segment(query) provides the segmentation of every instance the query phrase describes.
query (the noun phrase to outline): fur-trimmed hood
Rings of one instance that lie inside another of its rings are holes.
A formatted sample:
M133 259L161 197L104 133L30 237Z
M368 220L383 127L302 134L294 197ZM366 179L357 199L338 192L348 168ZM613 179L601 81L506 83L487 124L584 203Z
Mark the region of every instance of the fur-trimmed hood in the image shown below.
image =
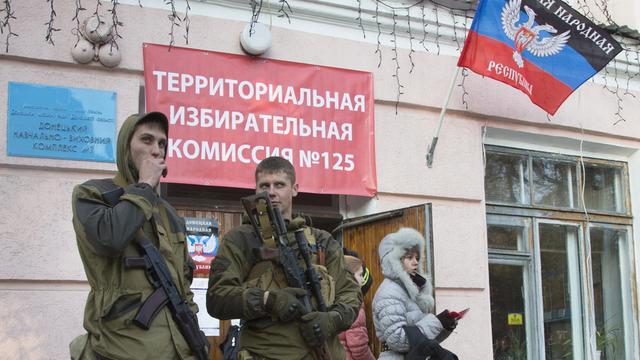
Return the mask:
M411 300L415 301L423 312L428 313L433 311L434 305L434 299L432 295L433 288L430 276L424 272L425 239L419 232L411 228L401 228L396 232L386 235L381 242L378 249L381 262L382 273L385 277L398 283L404 287L408 294ZM426 279L426 283L420 290L412 280L407 272L403 268L401 258L405 255L407 251L418 246L420 255L420 259L418 267L418 274Z

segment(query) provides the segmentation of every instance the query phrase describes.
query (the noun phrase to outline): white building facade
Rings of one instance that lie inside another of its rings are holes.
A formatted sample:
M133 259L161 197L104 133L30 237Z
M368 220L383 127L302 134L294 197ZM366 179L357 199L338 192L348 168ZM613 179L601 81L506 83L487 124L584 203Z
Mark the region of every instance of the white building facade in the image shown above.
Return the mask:
M439 127L439 118L473 14L421 1L327 0L291 0L284 2L263 0L258 21L271 27L272 43L264 58L369 72L373 74L377 194L373 197L336 195L335 213L347 220L430 203L429 237L437 309L471 309L444 345L463 359L639 359L640 207L640 38L618 37L626 49L602 71L572 94L554 116L549 116L522 93L502 83L467 72L456 78L431 167L426 166L425 155ZM73 186L88 179L108 177L115 173L115 163L8 155L10 82L115 92L117 130L128 115L144 109L143 43L169 45L171 32L176 46L243 55L238 37L255 12L248 1L218 0L172 2L181 20L171 31L170 6L159 0L103 2L98 8L108 21L114 18L108 11L117 3L119 64L109 68L96 61L80 65L70 54L78 39L75 34L77 6L72 1L46 2L55 6L53 46L45 41L51 9L39 0L10 1L14 17L0 38L9 50L0 52L0 242L4 251L0 251L0 353L11 359L68 359L68 343L82 331L82 315L88 287L76 246L70 202ZM640 5L634 0L608 1L608 15L620 25L640 29ZM607 20L598 3L574 0L573 6L580 11L588 7L596 18ZM77 19L81 22L93 14L97 3L83 3ZM279 11L283 3L290 20ZM228 201L214 196L206 202ZM366 240L376 245L380 238Z

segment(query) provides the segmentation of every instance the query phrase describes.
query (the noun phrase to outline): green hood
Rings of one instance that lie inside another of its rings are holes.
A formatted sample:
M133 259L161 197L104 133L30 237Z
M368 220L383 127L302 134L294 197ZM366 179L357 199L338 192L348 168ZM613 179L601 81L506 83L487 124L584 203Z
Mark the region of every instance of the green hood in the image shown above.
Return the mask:
M135 114L128 117L123 124L119 131L117 143L117 165L118 173L117 177L125 184L133 184L138 182L139 176L138 170L135 165L131 157L130 146L131 139L135 130L136 126L142 122L155 122L160 123L168 137L168 120L165 115L159 112L151 112L146 114ZM165 149L165 158L166 156L166 147Z

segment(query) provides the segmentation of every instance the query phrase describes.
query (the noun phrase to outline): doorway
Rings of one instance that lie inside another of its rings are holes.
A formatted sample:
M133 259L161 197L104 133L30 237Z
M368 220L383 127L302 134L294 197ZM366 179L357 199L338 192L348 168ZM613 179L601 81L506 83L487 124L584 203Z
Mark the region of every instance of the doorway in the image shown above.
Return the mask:
M371 348L377 357L382 350L382 345L375 333L372 312L372 301L376 291L383 279L378 252L378 245L385 235L396 231L402 227L412 227L424 235L426 240L425 252L424 256L425 260L426 271L431 274L433 280L435 275L433 271L433 255L431 204L424 204L417 206L385 212L347 220L338 228L334 230L334 237L343 243L343 246L357 252L368 267L373 280L372 286L364 299L368 333Z

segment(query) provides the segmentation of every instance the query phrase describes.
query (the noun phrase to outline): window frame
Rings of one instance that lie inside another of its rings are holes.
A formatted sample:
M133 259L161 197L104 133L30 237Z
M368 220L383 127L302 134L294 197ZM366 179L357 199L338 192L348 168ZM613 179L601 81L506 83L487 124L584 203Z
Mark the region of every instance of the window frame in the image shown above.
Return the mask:
M538 359L538 346L533 346L536 339L533 334L537 334L537 307L532 305L535 304L535 296L533 291L530 291L534 285L531 280L531 273L534 271L533 266L533 261L530 259L520 258L510 259L501 257L489 256L489 265L503 265L516 266L521 267L523 279L523 288L525 292L523 295L525 311L524 316L525 329L526 333L527 351L528 359Z
M529 252L493 249L488 245L488 264L501 264L522 266L524 276L528 275L530 279L523 278L523 284L528 281L534 288L528 289L525 299L525 319L527 319L527 353L529 359L545 359L544 317L542 295L541 260L539 237L539 224L549 223L576 226L575 265L578 271L573 280L578 282L580 297L579 310L581 325L581 356L588 356L595 348L595 343L591 346L590 337L596 335L595 312L591 250L591 229L595 227L625 230L625 242L620 244L619 252L620 270L623 277L620 286L623 307L624 349L626 359L632 359L638 352L640 339L638 339L639 327L634 306L637 306L637 295L633 290L637 285L635 277L623 276L636 268L635 252L633 238L633 221L630 191L631 185L627 162L592 158L583 158L584 164L592 164L609 168L616 167L621 168L621 198L625 213L589 209L585 212L580 193L582 178L580 156L552 154L538 151L491 145L485 145L486 151L506 155L527 156L530 204L512 203L503 203L485 200L487 225L500 225L515 226L528 223L529 228L524 230ZM534 204L533 157L538 157L564 161L568 160L576 163L577 204L576 208L564 208ZM572 316L576 315L572 308Z
M635 319L633 308L634 304L633 290L629 283L634 280L630 277L628 281L624 281L624 274L630 274L635 262L631 245L632 227L619 225L593 222L589 222L584 232L585 243L591 253L591 228L597 228L611 230L620 230L625 232L625 237L621 242L618 249L618 255L619 265L618 269L621 279L621 286L622 315L624 335L624 349L626 358L630 358L638 347L638 325ZM593 265L591 255L587 258L583 259L588 267L589 273L588 278L584 279L590 302L590 306L585 315L588 319L589 335L595 336L597 329L595 322L595 316L587 316L590 314L595 314L595 291L593 287L593 280L592 273Z
M493 201L485 199L486 205L515 207L519 208L555 211L560 211L574 213L584 213L584 206L579 193L582 177L580 157L576 156L552 153L492 145L485 145L485 153L497 153L502 155L527 156L527 167L529 183L528 189L529 193L529 204L515 203L505 203ZM533 204L535 187L533 183L533 157L563 162L575 163L576 182L578 193L574 195L578 198L574 200L577 204L575 208L567 207L560 207L537 204ZM589 163L599 166L616 167L621 169L621 182L624 189L621 190L622 201L624 208L624 213L612 211L598 210L587 209L588 215L599 215L632 218L631 210L629 172L628 165L626 162L584 157L581 159L585 164Z
M576 237L572 249L568 243L566 250L567 250L570 288L571 292L571 313L572 321L571 325L572 331L572 339L576 336L579 341L578 346L572 341L572 346L574 353L573 359L584 359L588 342L583 339L588 339L588 326L585 326L585 319L588 314L585 311L585 304L586 296L583 281L588 281L582 261L584 254L584 236L583 234L584 224L578 222L561 220L545 219L539 219L533 218L532 222L534 241L534 247L533 254L535 270L534 274L536 287L540 301L536 301L537 313L542 315L538 318L537 339L537 344L541 353L540 359L545 359L544 316L544 304L542 300L543 293L542 284L542 270L540 246L540 233L539 229L541 224L545 224L558 225L576 228ZM577 285L578 291L572 291ZM577 309L572 305L576 304L577 299Z
M522 251L514 251L501 249L493 251L490 247L488 254L489 264L519 266L522 268L523 284L523 288L525 292L523 295L525 311L525 326L527 346L527 353L528 359L536 359L540 358L538 353L539 347L533 345L537 337L537 328L538 310L536 306L532 306L536 303L535 292L531 290L536 286L535 276L533 276L535 269L533 257L533 234L531 230L531 218L517 218L500 215L491 215L487 214L487 225L507 226L520 227L523 229L523 241L525 249Z

